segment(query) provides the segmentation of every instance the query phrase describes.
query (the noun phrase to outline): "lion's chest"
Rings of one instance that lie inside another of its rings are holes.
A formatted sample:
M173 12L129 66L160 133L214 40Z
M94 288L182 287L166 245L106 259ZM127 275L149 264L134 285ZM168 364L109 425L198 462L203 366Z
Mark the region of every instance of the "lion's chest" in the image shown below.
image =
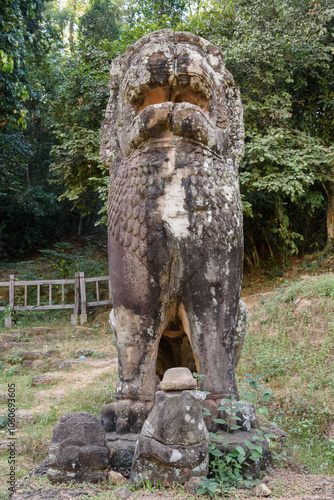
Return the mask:
M175 149L169 151L160 174L160 181L163 185L162 193L157 200L157 211L159 212L162 222L168 224L169 229L176 238L185 238L189 236L189 208L186 202L186 191L185 189L186 181L189 177L189 167L176 168L175 159Z
M139 252L140 256L154 255L160 243L167 244L170 237L187 242L189 238L199 245L216 244L226 246L241 239L241 206L236 175L229 166L218 161L215 157L191 152L187 155L185 151L177 153L172 149L168 151L162 150L153 154L141 155L121 164L116 177L112 181L109 202L109 230L116 241L135 252Z

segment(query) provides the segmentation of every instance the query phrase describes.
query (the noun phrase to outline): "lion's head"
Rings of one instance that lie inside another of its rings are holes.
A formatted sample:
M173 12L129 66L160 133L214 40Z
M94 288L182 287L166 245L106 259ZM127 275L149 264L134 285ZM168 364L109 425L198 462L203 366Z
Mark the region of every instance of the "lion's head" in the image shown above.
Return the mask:
M232 77L225 67L221 50L199 37L189 33L160 30L144 37L133 46L128 47L126 53L113 61L111 69L110 87L111 93L104 123L101 129L101 160L110 167L117 166L117 158L127 157L151 141L171 142L186 139L210 149L221 156L233 156L236 168L243 153L243 143L244 133L241 102L239 94Z

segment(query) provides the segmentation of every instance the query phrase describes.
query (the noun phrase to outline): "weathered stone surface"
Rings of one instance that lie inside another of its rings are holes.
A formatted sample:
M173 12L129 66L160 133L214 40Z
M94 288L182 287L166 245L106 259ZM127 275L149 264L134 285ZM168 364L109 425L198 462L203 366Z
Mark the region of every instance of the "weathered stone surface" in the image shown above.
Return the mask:
M70 368L74 365L79 363L79 361L77 360L65 360L59 364L58 369L62 371L66 371L70 370Z
M163 379L160 384L160 389L165 391L172 390L191 390L196 388L197 384L189 369L184 367L177 368L172 368L167 370L164 374Z
M7 351L11 349L20 349L26 347L26 345L22 342L7 342L5 343L1 343L0 346L0 351L3 352Z
M252 491L252 494L258 497L268 497L272 495L272 491L264 484L260 484L256 486L255 486Z
M258 422L253 405L247 401L242 401L234 399L232 400L213 400L209 397L205 400L204 405L210 412L210 416L205 416L204 418L207 425L212 432L217 432L219 429L230 433L237 432L231 429L232 426L237 425L241 426L242 430L247 431L258 426ZM225 423L218 423L213 421L217 419L225 420ZM224 410L220 410L219 408L225 408Z
M109 482L110 482L115 485L119 484L121 485L125 484L127 480L126 479L123 475L115 471L111 470L109 473Z
M109 261L119 364L116 397L118 401L154 402L156 386L157 359L162 370L178 366L185 366L205 375L200 388L209 392L212 400L237 394L234 367L234 342L241 282L243 253L242 214L237 170L243 154L244 131L240 95L229 72L225 68L221 51L200 37L187 33L162 30L149 34L112 62L110 85L111 93L101 133L101 161L111 169L111 183L108 207L109 221ZM122 420L119 426L125 433L126 424Z
M91 491L79 490L73 490L47 489L41 489L37 490L29 491L19 494L14 494L11 500L55 500L53 499L62 500L68 500L72 498L82 498L83 496L87 496L90 498Z
M171 486L177 484L184 484L192 476L196 474L199 476L206 476L208 472L208 446L207 441L203 441L195 445L187 446L177 445L171 446L167 446L153 439L142 436L140 436L138 440L133 461L131 475L131 480L136 484L147 480L154 484L161 481L163 486Z
M106 444L108 448L109 452L109 464L113 467L117 468L121 467L125 469L130 472L136 445L138 437L138 434L131 433L123 434L121 435L115 432L110 433L106 433Z
M114 491L114 495L115 499L121 499L125 500L131 497L132 493L127 487L123 486Z
M218 425L218 428L225 428L225 430L230 432L230 427L233 425L238 425L242 426L242 431L250 431L254 427L256 427L257 422L255 410L253 406L249 401L236 400L228 404L229 410L224 410L218 411L218 418L222 418L226 420L227 424L226 427ZM220 403L224 406L224 400Z
M16 338L17 340L17 335L3 334L5 335L1 335L1 341L6 342L15 342Z
M44 374L38 375L34 377L32 381L32 385L35 386L46 384L50 384L54 382L55 380L55 375L50 373L46 373Z
M161 480L163 485L170 486L177 483L184 484L193 476L202 476L207 474L208 466L208 432L204 423L202 409L202 403L206 395L199 391L183 391L172 391L164 392L159 390L156 394L156 402L150 414L144 424L140 435L138 439L132 464L131 479L135 484L148 480L154 485Z
M76 413L72 414L64 414L54 427L53 434L52 443L49 450L49 468L47 474L50 480L54 482L66 482L71 480L97 482L107 479L108 475L105 469L108 464L109 452L105 442L105 433L101 422L88 413Z
M48 334L44 334L43 339L43 340L51 342L49 341L55 341L60 339L61 338L61 334L54 334L46 333Z
M27 329L25 329L23 333L29 335L41 335L45 333L50 332L54 329L53 328L44 326L40 326L42 327L31 327ZM17 334L17 331L15 330L11 331L14 333L15 331Z
M264 434L272 434L276 437L274 438L270 438L281 443L284 443L288 435L288 433L278 427L279 426L269 424L266 420L265 422L260 421L261 427L262 431L263 430Z
M100 417L106 433L116 432L119 434L125 434L132 432L136 434L140 432L142 426L153 406L153 402L145 402L129 400L124 400L117 403L113 403L102 406L100 412Z
M156 440L167 446L181 444L187 446L194 445L200 443L204 440L208 439L208 433L203 420L202 404L206 395L199 391L193 391L185 390L183 391L158 391L156 394L156 401L154 406L143 426L141 435Z
M58 349L50 349L43 353L43 358L45 359L59 356L60 354L60 350Z
M29 368L33 366L33 361L31 360L23 360L22 362L22 366L26 368Z
M75 333L78 334L89 334L93 333L94 329L92 328L80 326L76 326L74 329Z
M244 343L246 335L248 323L248 310L246 304L240 300L238 309L236 329L235 345L234 352L234 366L236 367L238 364L241 356Z
M39 359L43 358L43 354L42 352L34 351L27 351L22 353L22 359L24 360L28 360L30 361Z
M195 493L196 493L199 488L200 488L200 484L199 484L202 480L202 478L197 476L198 477L194 476L196 477L191 477L186 483L184 488L186 492Z

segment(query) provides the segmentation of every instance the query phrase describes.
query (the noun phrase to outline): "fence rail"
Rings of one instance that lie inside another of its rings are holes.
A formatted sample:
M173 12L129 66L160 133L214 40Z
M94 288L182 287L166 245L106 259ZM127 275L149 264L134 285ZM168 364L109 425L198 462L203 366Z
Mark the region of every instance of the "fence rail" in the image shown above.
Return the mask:
M10 328L12 325L12 311L41 310L74 309L71 318L71 323L76 326L80 315L80 324L87 322L87 315L88 307L106 305L112 305L110 281L109 276L96 277L86 278L84 272L78 272L73 279L37 280L15 280L15 275L10 275L9 281L4 282L0 282L0 288L8 288L8 304L5 306L0 306L0 311L4 311L9 310L5 320L5 326ZM95 283L95 296L96 300L87 301L87 283ZM108 299L100 300L100 282L108 282ZM36 287L36 303L28 305L29 299L28 287ZM67 302L67 297L64 288L68 286L73 286L73 300ZM48 287L47 299L41 303L43 292L42 287ZM59 291L59 287L61 287L61 302L57 304L55 298ZM23 287L24 291L23 295L16 292L19 287ZM53 291L56 290L56 295Z

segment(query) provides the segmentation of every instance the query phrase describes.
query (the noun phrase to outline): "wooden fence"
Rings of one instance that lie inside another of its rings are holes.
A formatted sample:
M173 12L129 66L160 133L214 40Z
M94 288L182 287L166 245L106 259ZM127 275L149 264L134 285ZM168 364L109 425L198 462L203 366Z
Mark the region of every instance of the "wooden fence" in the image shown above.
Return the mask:
M27 281L19 280L15 281L15 275L10 275L9 282L0 282L0 289L4 287L8 289L8 304L5 306L0 306L0 311L9 311L5 318L5 326L10 328L12 325L12 311L42 310L72 309L71 322L75 326L78 322L78 318L80 315L80 324L87 322L87 313L88 307L106 305L112 305L110 283L109 276L96 277L86 278L84 272L78 272L73 279L37 280L31 280ZM87 301L87 284L95 282L94 293L96 300ZM101 290L99 284L102 282L108 282L108 299L100 300ZM33 304L27 302L32 302L28 287L36 287L36 299ZM68 293L68 287L72 287L72 293ZM67 302L68 295L70 295L70 302ZM46 287L47 293L44 292Z

